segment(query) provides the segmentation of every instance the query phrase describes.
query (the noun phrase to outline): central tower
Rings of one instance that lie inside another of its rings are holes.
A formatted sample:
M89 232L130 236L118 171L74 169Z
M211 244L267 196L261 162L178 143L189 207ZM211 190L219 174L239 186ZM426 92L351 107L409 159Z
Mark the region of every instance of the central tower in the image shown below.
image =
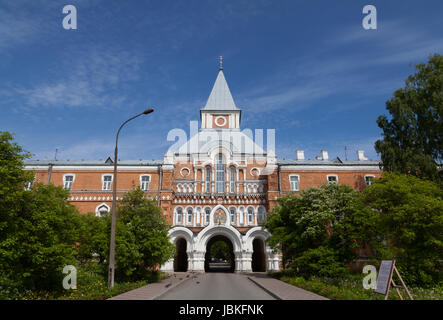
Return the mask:
M241 110L236 107L224 75L223 72L223 68L220 66L219 72L207 102L204 108L200 110L201 122L201 128L210 130L229 129L240 129L241 114Z

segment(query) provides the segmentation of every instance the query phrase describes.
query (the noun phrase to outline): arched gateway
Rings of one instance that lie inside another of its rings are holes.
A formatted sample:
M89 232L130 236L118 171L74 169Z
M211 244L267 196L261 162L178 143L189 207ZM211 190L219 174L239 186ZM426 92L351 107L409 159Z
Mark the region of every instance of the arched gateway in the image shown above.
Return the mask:
M176 244L178 252L175 258L170 260L161 267L162 271L187 271L208 272L208 268L207 251L212 243L218 240L222 240L227 242L233 255L233 263L231 272L246 272L259 271L278 270L279 256L265 244L270 234L259 226L250 228L243 234L236 228L230 224L229 213L228 209L222 205L216 205L210 214L210 219L209 224L197 233L192 232L190 228L186 228L181 226L174 227L169 230L169 235L172 242ZM185 265L183 261L185 247L187 259L187 266L186 270L177 267ZM222 218L222 214L226 214L226 219Z

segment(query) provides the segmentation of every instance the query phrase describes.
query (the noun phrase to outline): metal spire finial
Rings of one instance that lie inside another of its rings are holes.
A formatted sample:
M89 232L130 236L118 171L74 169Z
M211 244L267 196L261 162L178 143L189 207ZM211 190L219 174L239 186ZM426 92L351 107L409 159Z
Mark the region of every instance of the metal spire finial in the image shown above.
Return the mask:
M219 61L220 65L219 70L223 70L223 56L221 56L219 57Z

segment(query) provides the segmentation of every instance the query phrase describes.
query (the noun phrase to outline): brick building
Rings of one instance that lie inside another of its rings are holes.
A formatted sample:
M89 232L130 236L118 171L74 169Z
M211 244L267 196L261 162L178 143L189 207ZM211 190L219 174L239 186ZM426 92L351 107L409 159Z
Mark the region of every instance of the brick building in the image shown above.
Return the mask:
M117 201L126 192L138 185L143 189L147 198L155 199L171 225L169 232L171 241L177 245L178 255L161 267L164 271L181 270L208 271L208 249L216 240L222 240L229 244L233 259L232 271L263 271L280 269L279 255L275 253L265 243L270 234L260 226L267 213L276 203L277 198L288 193L297 193L303 189L328 183L346 184L361 191L370 181L372 177L380 177L379 161L367 160L362 151L358 151L357 160L346 161L338 158L330 159L326 150L321 150L321 155L312 160L305 159L303 150L297 150L295 160L282 160L277 158L273 150L264 151L262 144L240 129L242 111L236 107L221 68L205 107L200 110L201 127L195 135L175 150L168 150L161 161L118 161ZM70 190L70 200L82 213L93 212L99 216L109 213L112 202L113 162L110 157L105 161L26 161L26 169L35 171L36 181L61 185Z

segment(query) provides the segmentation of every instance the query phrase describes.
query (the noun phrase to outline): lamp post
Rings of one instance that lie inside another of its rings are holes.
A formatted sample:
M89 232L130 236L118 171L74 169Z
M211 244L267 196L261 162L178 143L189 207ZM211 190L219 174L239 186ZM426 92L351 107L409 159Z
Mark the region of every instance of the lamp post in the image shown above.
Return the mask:
M115 240L116 218L116 206L117 172L118 137L121 130L124 125L130 121L142 115L146 115L154 111L151 107L143 112L125 121L120 127L117 133L116 138L115 148L114 163L113 190L112 205L112 220L111 225L110 248L109 256L108 279L108 288L112 288L114 286L115 264Z

